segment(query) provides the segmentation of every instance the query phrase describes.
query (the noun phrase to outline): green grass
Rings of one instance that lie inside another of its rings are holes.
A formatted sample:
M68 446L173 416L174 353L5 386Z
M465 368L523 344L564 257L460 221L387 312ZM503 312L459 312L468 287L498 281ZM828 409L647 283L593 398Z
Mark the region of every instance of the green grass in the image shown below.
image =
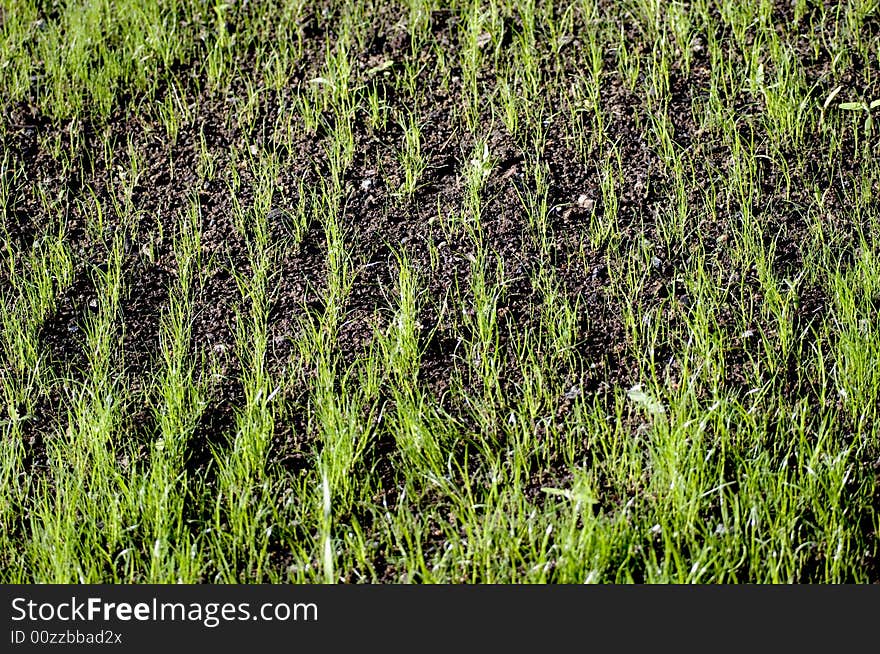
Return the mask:
M875 582L880 580L880 321L880 105L880 5L874 0L773 2L766 0L625 1L379 0L233 3L200 0L99 2L0 0L0 215L0 582L425 582L756 582Z

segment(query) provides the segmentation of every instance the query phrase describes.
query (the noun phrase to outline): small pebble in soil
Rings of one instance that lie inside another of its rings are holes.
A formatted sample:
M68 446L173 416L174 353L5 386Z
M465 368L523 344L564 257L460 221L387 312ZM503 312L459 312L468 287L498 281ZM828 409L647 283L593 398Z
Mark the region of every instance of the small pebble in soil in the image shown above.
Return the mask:
M595 206L595 200L591 198L585 194L581 194L578 198L577 202L578 206L588 211L592 211Z

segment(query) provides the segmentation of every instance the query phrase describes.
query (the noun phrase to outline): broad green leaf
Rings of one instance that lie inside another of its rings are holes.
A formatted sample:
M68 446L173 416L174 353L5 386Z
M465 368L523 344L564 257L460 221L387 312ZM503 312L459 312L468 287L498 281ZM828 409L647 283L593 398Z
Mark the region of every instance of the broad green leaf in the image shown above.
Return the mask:
M627 391L628 398L646 410L651 416L656 417L665 413L664 405L654 396L645 391L641 384L636 384Z
M841 90L843 86L838 86L834 89L833 89L826 99L823 105L823 110L827 109L828 107L836 96Z
M367 70L367 76L373 76L381 72L387 71L389 69L394 65L394 61L390 59L386 59L381 63Z

